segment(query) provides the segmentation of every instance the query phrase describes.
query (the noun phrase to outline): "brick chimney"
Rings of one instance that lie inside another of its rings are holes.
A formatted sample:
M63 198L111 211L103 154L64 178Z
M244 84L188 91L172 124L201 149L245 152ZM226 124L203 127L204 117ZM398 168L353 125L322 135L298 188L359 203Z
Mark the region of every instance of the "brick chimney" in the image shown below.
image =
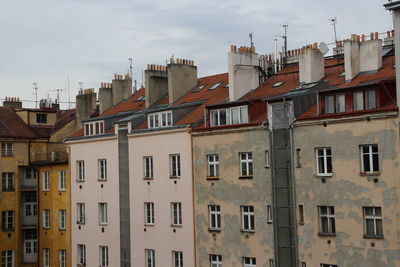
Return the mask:
M3 107L9 107L14 109L18 108L22 108L22 103L18 97L5 97L5 100L3 102Z
M259 55L255 51L255 47L248 47L242 46L238 48L234 45L231 45L228 54L228 64L229 86L229 95L230 101L235 101L250 91L258 87L259 85L259 74L257 68L259 65Z
M350 81L354 78L361 72L371 72L379 70L382 66L382 40L378 38L378 32L370 34L370 40L366 41L364 35L361 36L353 34L349 40L344 41L345 74L346 81Z
M121 102L122 100L127 99L132 96L132 81L131 77L127 74L125 75L121 75L115 74L113 79L112 82L112 104L115 105Z
M92 113L96 111L96 94L92 88L88 89L80 90L77 96L76 97L76 115L78 124L81 124L82 120L89 118Z
M197 66L195 66L193 60L179 59L171 59L167 67L168 83L168 89L169 103L171 104L173 103L197 85Z
M316 43L302 48L299 55L299 79L300 83L312 83L320 81L325 75L324 70L324 55L320 51Z
M147 108L159 100L163 97L168 94L168 75L167 66L147 64L147 70L145 70L145 107Z
M102 113L113 105L112 85L111 83L101 83L101 85L99 89L99 114L103 114Z

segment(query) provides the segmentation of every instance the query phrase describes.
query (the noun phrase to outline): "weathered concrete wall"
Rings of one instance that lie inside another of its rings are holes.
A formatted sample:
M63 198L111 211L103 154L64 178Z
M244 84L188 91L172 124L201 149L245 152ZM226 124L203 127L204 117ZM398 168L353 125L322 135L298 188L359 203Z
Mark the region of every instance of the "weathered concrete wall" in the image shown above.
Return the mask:
M194 88L197 84L197 67L192 65L180 64L170 63L172 64L168 64L167 73L168 71L168 89L169 103L172 104L185 94L190 90Z
M146 108L150 106L159 100L163 97L168 94L168 76L166 71L152 70L146 70L145 73L145 100Z
M327 127L323 127L321 121L317 124L297 124L294 129L294 149L301 149L300 157L301 168L295 168L295 176L298 205L304 205L304 225L298 225L299 256L301 261L307 262L307 266L317 266L321 263L337 264L339 266L362 266L367 267L386 266L394 267L400 265L399 236L400 232L398 228L400 215L399 208L399 122L395 117L376 119L372 118L371 122L366 120L334 122L328 122ZM373 239L363 238L364 231L363 206L375 206L382 207L384 239ZM368 177L360 175L360 150L359 146L364 144L378 144L380 171L380 175ZM316 177L316 167L315 150L319 147L331 147L332 157L333 176L326 178L326 183L322 183L321 177ZM336 236L324 237L318 235L319 227L318 206L334 206L335 210L336 230ZM378 182L372 181L374 177L378 177Z
M99 114L101 114L106 110L112 106L113 104L112 88L111 87L109 88L99 88Z
M92 92L93 93L82 93L77 95L76 98L76 119L79 125L80 123L81 125L81 121L89 117L96 109L96 93ZM89 90L91 89L87 89L85 90Z
M265 159L265 150L269 150L269 132L259 127L238 129L200 133L193 133L193 157L194 161L195 205L195 233L197 266L209 266L209 254L222 254L223 266L242 266L242 257L255 257L257 261L257 266L269 266L268 260L274 258L274 241L273 224L267 224L267 205L272 205L272 195L271 172L266 166ZM255 212L255 233L241 232L241 216L240 205L253 205ZM239 152L252 152L254 176L250 179L240 179ZM208 205L220 205L221 211L221 232L209 232ZM207 180L207 154L219 154L219 180Z

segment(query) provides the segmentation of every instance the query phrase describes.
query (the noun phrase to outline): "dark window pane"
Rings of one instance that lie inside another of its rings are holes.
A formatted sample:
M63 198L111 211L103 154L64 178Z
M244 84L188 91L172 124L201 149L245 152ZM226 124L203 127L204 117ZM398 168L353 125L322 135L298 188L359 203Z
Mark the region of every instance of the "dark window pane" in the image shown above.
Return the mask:
M366 234L370 236L374 236L375 235L374 226L374 220L372 219L366 219Z

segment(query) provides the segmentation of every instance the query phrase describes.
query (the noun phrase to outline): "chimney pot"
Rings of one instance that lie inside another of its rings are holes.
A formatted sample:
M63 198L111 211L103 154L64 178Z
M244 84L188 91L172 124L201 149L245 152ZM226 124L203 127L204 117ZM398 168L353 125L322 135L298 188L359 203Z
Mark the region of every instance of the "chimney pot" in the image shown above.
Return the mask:
M375 32L375 39L378 40L379 38L379 33L377 32Z

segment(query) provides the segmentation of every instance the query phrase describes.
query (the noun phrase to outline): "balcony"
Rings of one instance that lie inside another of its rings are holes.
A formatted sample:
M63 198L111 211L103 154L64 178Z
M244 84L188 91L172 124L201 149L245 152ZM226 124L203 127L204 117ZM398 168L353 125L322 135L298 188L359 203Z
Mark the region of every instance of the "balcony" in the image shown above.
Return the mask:
M37 181L35 173L35 169L31 168L23 168L20 173L21 173L20 180L20 184L21 188L32 189L36 188Z
M33 163L37 163L62 162L66 162L68 159L68 154L64 151L53 151L51 152L35 152L31 153L31 162Z

